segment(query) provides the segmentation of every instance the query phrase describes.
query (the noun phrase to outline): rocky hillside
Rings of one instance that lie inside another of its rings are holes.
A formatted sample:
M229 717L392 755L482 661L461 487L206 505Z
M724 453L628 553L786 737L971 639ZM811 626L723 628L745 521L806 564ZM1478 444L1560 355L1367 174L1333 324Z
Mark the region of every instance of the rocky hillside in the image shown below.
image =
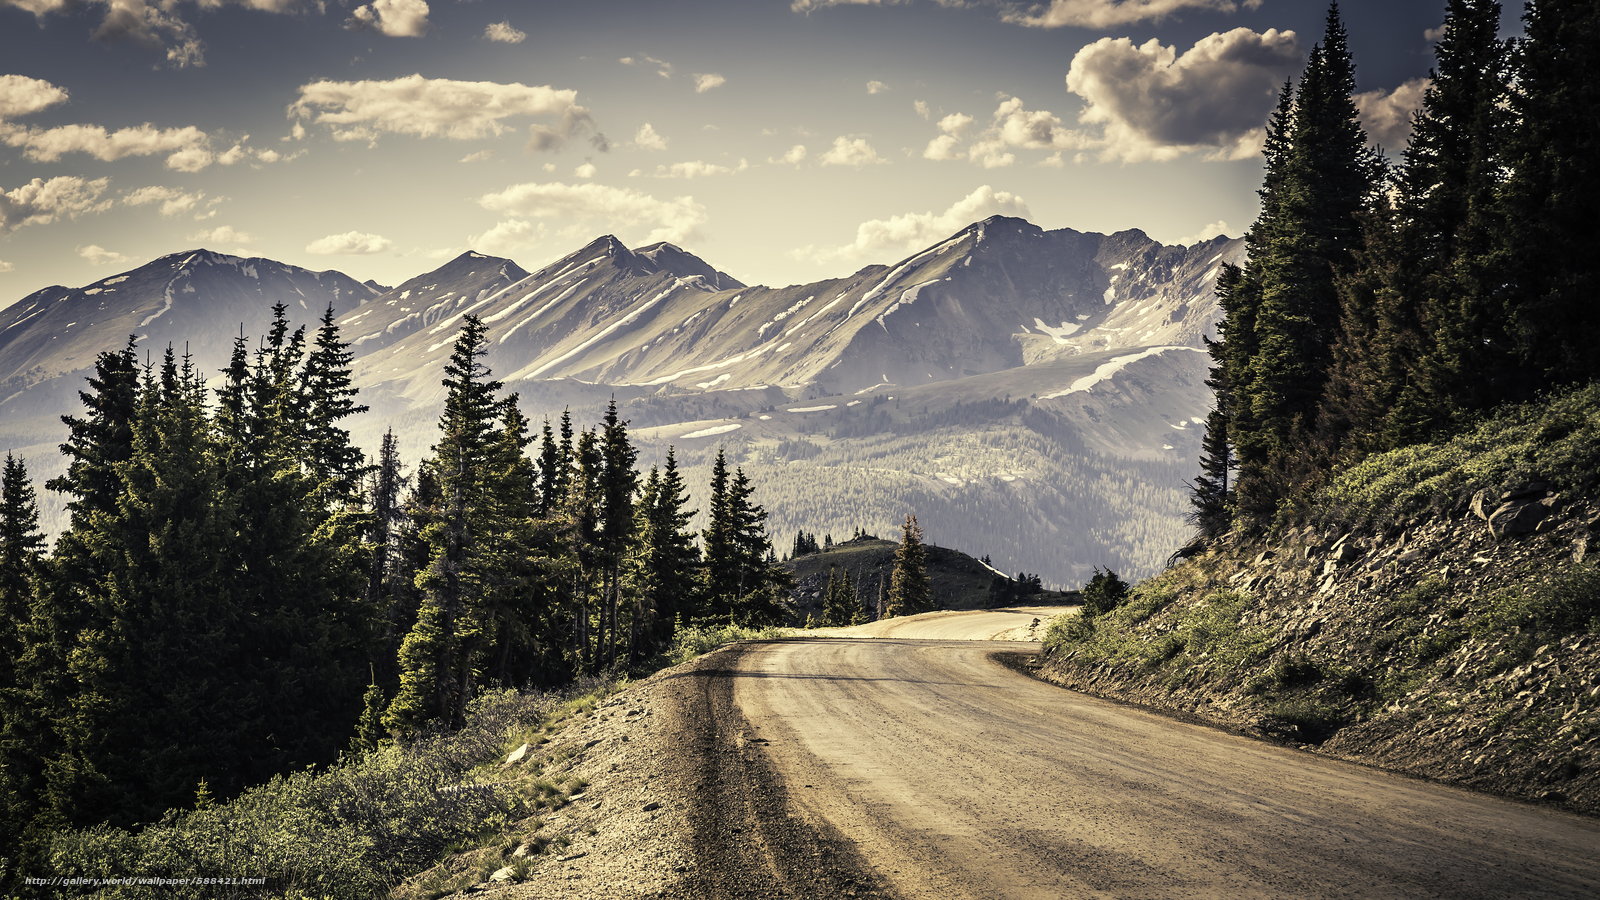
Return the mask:
M1041 674L1058 684L1199 717L1331 755L1453 783L1600 814L1600 571L1595 564L1600 514L1595 467L1600 453L1600 387L1509 411L1454 441L1376 457L1337 479L1304 523L1255 539L1237 535L1140 585L1125 605L1090 622L1063 621L1049 637Z

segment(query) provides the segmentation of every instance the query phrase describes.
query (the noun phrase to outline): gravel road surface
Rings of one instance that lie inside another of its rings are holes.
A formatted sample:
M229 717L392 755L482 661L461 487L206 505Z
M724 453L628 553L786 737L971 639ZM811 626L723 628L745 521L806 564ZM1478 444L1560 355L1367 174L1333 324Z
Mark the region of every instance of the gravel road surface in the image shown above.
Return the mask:
M1151 714L1040 683L991 659L997 651L1033 652L1039 645L984 640L1058 609L932 615L785 641L745 644L720 652L702 673L700 788L709 802L693 814L698 876L685 896L896 896L940 898L1515 898L1600 896L1600 821L1407 779Z

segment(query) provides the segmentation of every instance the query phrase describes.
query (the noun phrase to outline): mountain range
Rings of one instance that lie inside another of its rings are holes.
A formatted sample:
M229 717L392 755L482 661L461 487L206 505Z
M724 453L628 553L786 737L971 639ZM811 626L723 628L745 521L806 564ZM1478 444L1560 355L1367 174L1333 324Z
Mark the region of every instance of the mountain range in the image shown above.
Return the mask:
M371 451L392 426L411 465L433 444L442 397L441 372L464 315L475 314L488 326L488 365L536 422L570 407L578 424L590 423L613 397L632 426L645 466L675 446L692 488L708 479L710 459L721 446L751 474L780 551L797 529L842 535L859 527L888 537L905 513L916 513L932 541L990 555L1002 569L1038 572L1049 583L1075 587L1096 564L1138 575L1153 571L1187 536L1183 481L1193 472L1201 423L1211 405L1202 340L1220 316L1212 286L1222 262L1243 262L1243 240L1220 237L1188 247L1163 245L1134 230L1108 235L1042 229L1021 219L992 216L892 265L871 265L843 278L778 288L747 285L677 246L662 243L631 249L607 235L532 273L510 260L470 252L394 288L274 262L195 250L170 255L83 288L47 287L0 311L0 441L24 456L38 481L59 471L60 415L78 411L77 394L97 352L121 348L132 334L149 352L186 347L204 372L220 368L237 334L260 335L279 301L297 324L311 323L331 304L356 356L353 375L371 412L351 424L356 440Z

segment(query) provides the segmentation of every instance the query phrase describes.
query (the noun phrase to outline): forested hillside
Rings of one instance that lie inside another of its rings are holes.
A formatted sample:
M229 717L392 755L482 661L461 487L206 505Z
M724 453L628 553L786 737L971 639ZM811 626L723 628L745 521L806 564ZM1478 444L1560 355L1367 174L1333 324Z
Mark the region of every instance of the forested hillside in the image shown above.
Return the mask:
M1600 15L1592 3L1550 0L1528 4L1524 39L1499 39L1500 4L1491 0L1450 0L1433 76L1399 167L1391 167L1368 145L1353 104L1354 68L1336 6L1298 86L1285 93L1269 125L1261 215L1248 235L1245 267L1226 266L1217 286L1225 317L1212 350L1218 405L1207 424L1206 453L1195 503L1205 537L1284 524L1305 515L1311 495L1336 472L1374 453L1447 438L1495 407L1600 377L1596 201L1600 199L1600 85L1593 76Z

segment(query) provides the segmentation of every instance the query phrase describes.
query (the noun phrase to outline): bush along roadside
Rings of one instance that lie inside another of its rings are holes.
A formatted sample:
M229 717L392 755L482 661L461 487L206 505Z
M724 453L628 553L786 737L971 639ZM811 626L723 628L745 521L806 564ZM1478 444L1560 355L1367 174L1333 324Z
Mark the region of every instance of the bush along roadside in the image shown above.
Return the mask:
M1205 718L1229 728L1406 773L1600 814L1600 570L1596 566L1600 522L1588 449L1566 439L1600 421L1592 412L1578 428L1534 429L1495 451L1496 466L1470 454L1474 434L1451 444L1377 458L1330 487L1312 521L1254 541L1237 535L1137 586L1123 603L1095 617L1059 620L1047 635L1039 675L1075 689ZM1429 497L1414 489L1419 466L1449 490Z

